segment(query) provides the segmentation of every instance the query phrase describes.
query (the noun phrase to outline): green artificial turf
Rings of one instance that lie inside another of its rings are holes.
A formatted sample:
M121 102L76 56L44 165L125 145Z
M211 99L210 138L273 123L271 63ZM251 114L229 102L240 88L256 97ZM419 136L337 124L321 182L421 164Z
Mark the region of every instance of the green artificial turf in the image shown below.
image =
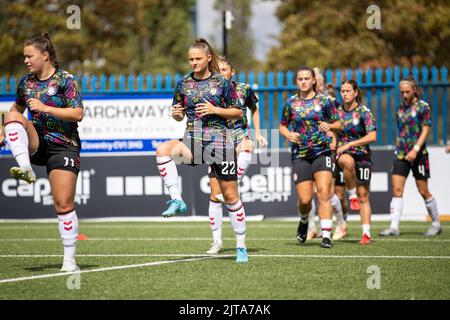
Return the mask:
M78 242L77 261L82 273L44 278L26 278L58 273L62 262L62 248L56 224L26 223L0 223L0 299L173 299L190 300L231 299L235 300L276 299L450 299L450 224L444 221L442 234L435 237L422 236L429 224L418 222L401 222L401 236L387 239L378 237L377 233L387 226L387 222L375 222L372 227L373 243L367 246L358 245L361 229L358 223L350 221L347 239L340 241L334 241L332 250L320 248L320 240L311 240L300 246L295 238L297 223L271 220L260 222L247 222L247 244L250 262L243 264L235 263L235 239L229 223L224 223L224 251L220 255L211 257L205 253L211 244L209 223L205 222L180 222L102 223L80 222L79 232L88 236L89 240ZM374 276L371 267L379 270L379 282L372 280ZM379 288L368 289L368 284L379 283ZM100 269L123 266L123 269ZM7 283L2 281L7 279L16 279Z

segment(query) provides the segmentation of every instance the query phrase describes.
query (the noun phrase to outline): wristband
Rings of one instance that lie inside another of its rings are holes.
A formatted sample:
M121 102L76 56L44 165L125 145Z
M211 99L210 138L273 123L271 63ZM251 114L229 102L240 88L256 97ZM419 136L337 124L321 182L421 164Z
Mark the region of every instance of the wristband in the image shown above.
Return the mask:
M413 148L416 152L419 152L421 148L417 143Z

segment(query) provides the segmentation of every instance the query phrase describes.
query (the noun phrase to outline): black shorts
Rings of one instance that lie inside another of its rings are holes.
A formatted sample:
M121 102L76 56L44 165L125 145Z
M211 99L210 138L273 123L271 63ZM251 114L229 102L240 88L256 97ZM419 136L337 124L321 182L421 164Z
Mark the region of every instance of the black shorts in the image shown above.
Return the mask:
M193 166L200 164L208 164L211 168L210 176L216 177L217 179L229 181L233 181L237 180L237 156L234 144L221 145L212 143L206 144L200 141L197 141L188 137L184 137L181 141L191 152L193 156L191 162L185 164Z
M313 181L313 177L314 173L321 171L327 171L332 173L333 167L333 163L332 156L330 152L319 155L319 156L314 158L296 159L292 160L292 167L293 177L295 184L297 184L306 181Z
M37 150L34 154L30 155L30 160L32 164L39 166L46 166L48 175L51 171L55 169L70 171L77 175L80 170L80 154L79 149L71 146L65 145L56 144L48 142L39 135L39 146Z
M335 185L338 186L345 186L344 174L343 171L339 165L337 161L335 161L333 165L333 176L335 180Z
M338 163L336 153L335 151L331 151L333 152L331 153L333 162L332 167L333 177L335 181L335 185L341 186L345 186L345 184L343 172Z
M394 160L392 169L391 173L405 177L408 177L410 170L412 170L414 178L417 180L426 180L430 178L429 158L428 154L423 155L425 154L419 153L415 161L412 163L406 160L402 160L396 159Z
M358 185L364 185L368 186L370 185L372 170L372 164L369 157L365 157L363 158L352 154L344 153L350 156L354 159L355 163L355 167L356 183ZM337 171L335 174L335 185L341 186L345 186L344 174L343 171L338 164L338 161L336 161L336 165Z

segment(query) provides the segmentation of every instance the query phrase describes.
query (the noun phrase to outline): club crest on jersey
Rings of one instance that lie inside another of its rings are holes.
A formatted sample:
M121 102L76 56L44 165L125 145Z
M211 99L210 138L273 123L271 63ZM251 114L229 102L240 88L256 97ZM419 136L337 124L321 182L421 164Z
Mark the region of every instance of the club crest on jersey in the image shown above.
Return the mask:
M240 99L239 100L241 105L244 106L244 99L242 98Z
M24 91L25 95L28 95L32 94L32 90L30 88L26 88Z
M320 112L321 110L321 105L316 105L315 104L314 109L316 112Z
M354 118L352 121L352 124L355 126L359 125L360 121L359 116L358 118Z
M411 115L412 117L416 117L417 113L416 110L412 110Z
M216 95L217 93L217 88L212 88L211 87L210 92L212 95Z
M57 91L56 87L50 86L52 87L48 87L47 92L47 94L51 96L55 95Z

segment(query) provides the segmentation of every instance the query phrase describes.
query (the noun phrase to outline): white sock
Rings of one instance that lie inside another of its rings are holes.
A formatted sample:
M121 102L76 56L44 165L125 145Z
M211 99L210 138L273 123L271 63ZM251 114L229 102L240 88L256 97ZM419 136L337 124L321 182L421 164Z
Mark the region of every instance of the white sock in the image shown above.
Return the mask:
M370 228L371 230L371 225L369 224L363 224L362 226L362 230L363 234L366 234L369 238L371 237Z
M399 230L399 228L400 220L403 208L403 198L401 197L393 197L390 204L390 213L391 221L390 228L394 229Z
M29 155L28 146L29 143L27 133L25 129L21 123L17 122L11 122L7 123L4 129L5 131L5 141L9 144L11 151L19 166L21 168L32 171Z
M310 209L309 217L308 230L312 230L316 229L315 221L316 211L316 207L314 199L313 199L311 203L311 211Z
M352 189L348 189L349 197L349 199L352 199L357 198L356 189L356 187Z
M321 219L320 221L321 231L322 229L323 238L329 238L329 240L331 236L332 224L332 219Z
M333 213L336 218L337 224L345 224L344 215L343 217L342 206L339 197L335 194L334 194L331 200L332 205Z
M226 205L228 209L230 220L231 223L236 236L237 242L236 248L246 248L245 239L246 228L245 217L245 211L242 203L239 199L236 203L232 204L228 204Z
M251 152L247 151L243 151L239 153L237 161L237 171L238 181L241 181L251 162L252 154Z
M223 215L222 204L217 202L214 202L210 200L209 205L209 216L210 222L213 238L213 242L216 243L222 243L222 229Z
M64 249L64 260L71 259L75 259L76 248L76 244L78 233L78 221L77 216L75 210L74 210L66 214L58 214L59 229Z
M432 225L436 227L440 227L439 215L438 213L437 202L434 197L431 197L431 198L425 201L425 204L429 215L432 221Z
M159 170L161 177L165 186L169 191L170 196L172 200L175 199L182 200L178 182L178 175L177 168L175 163L170 156L165 156L156 158L157 166Z

